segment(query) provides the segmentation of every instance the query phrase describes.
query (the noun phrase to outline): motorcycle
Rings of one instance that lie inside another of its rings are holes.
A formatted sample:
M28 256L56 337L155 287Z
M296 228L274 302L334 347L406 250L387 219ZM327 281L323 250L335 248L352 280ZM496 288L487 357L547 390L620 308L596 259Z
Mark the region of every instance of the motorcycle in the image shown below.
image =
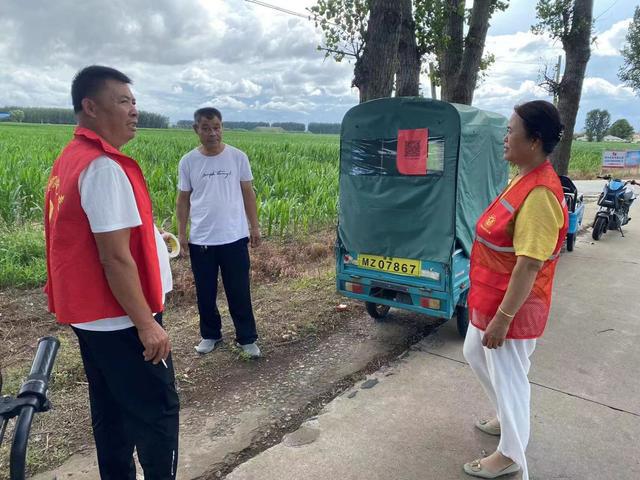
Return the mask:
M629 185L636 185L636 180L623 181L619 179L612 178L610 174L597 177L607 181L598 199L598 204L600 208L596 214L593 225L592 238L597 241L608 230L618 230L624 238L622 226L626 225L631 219L629 212L630 207L637 196L634 191Z

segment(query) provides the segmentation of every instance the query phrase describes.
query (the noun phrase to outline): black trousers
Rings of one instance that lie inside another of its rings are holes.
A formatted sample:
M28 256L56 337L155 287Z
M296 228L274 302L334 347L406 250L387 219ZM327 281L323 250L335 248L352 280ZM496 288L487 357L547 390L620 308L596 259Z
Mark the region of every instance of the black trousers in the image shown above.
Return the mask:
M258 337L251 303L250 286L250 261L248 249L248 239L244 238L232 243L216 246L204 246L189 244L191 264L195 282L198 307L200 319L200 332L203 339L220 339L222 335L221 330L221 317L216 304L218 277L218 273L220 269L230 312L236 331L236 341L242 345L255 342Z
M166 360L167 368L161 362L155 365L143 359L144 348L138 337L136 327L122 330L110 332L97 332L72 328L77 336L88 382L93 429L101 480L136 480L136 475L133 454L135 447L146 480L175 480L178 456L179 404L171 356ZM155 319L162 325L162 314L158 314Z

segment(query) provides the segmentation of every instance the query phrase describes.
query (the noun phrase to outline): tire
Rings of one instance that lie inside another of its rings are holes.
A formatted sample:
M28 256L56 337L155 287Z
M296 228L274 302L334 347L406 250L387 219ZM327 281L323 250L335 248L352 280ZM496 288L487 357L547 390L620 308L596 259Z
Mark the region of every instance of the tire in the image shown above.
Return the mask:
M385 318L388 314L390 309L389 305L378 304L371 302L365 302L366 311L373 319L377 320L381 320Z
M464 306L458 305L456 308L456 316L457 328L459 335L465 339L468 328L469 322L469 313L468 306Z
M566 239L566 245L567 251L572 252L574 248L576 234L574 233L568 233Z
M595 221L592 233L592 238L597 241L600 239L605 230L607 225L608 219L604 217L597 217Z

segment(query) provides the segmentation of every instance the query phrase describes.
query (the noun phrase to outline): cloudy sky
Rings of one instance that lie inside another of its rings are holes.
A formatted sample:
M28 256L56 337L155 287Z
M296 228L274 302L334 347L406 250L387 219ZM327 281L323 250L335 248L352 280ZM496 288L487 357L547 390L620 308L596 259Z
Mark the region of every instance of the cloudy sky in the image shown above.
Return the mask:
M114 66L132 77L139 108L169 116L172 121L190 118L194 109L208 104L221 108L225 120L241 120L317 122L339 122L346 111L358 102L357 90L350 88L353 64L326 59L316 48L323 38L311 21L241 0L46 0L0 0L0 105L70 107L69 85L74 73L83 66L94 63ZM512 0L507 12L497 13L492 20L485 50L496 55L496 61L475 94L474 105L509 115L513 105L524 100L548 97L537 84L545 64L552 65L562 53L561 45L529 32L535 17L535 0ZM576 129L583 129L585 113L594 108L608 108L613 120L625 117L640 131L640 99L616 78L622 60L620 53L637 0L595 0L594 15L597 38L588 67ZM302 14L316 0L263 0L267 3ZM421 84L425 95L431 94L426 76Z

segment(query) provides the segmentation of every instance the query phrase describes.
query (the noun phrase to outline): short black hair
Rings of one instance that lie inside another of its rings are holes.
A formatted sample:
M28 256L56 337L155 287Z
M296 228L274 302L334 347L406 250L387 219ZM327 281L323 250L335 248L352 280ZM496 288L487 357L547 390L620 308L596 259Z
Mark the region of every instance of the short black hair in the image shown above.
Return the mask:
M548 101L540 100L534 100L517 106L513 109L523 121L528 137L532 139L540 139L544 153L548 155L552 152L562 137L564 126L561 121L559 113L556 107Z
M113 68L99 65L93 65L84 68L77 73L74 78L72 83L71 92L73 106L75 114L82 111L82 99L95 96L103 87L106 80L113 80L128 84L132 83L131 79L121 72Z
M197 124L203 117L211 120L216 116L222 123L222 116L221 112L217 109L212 107L205 107L199 109L195 111L194 116L194 122Z

